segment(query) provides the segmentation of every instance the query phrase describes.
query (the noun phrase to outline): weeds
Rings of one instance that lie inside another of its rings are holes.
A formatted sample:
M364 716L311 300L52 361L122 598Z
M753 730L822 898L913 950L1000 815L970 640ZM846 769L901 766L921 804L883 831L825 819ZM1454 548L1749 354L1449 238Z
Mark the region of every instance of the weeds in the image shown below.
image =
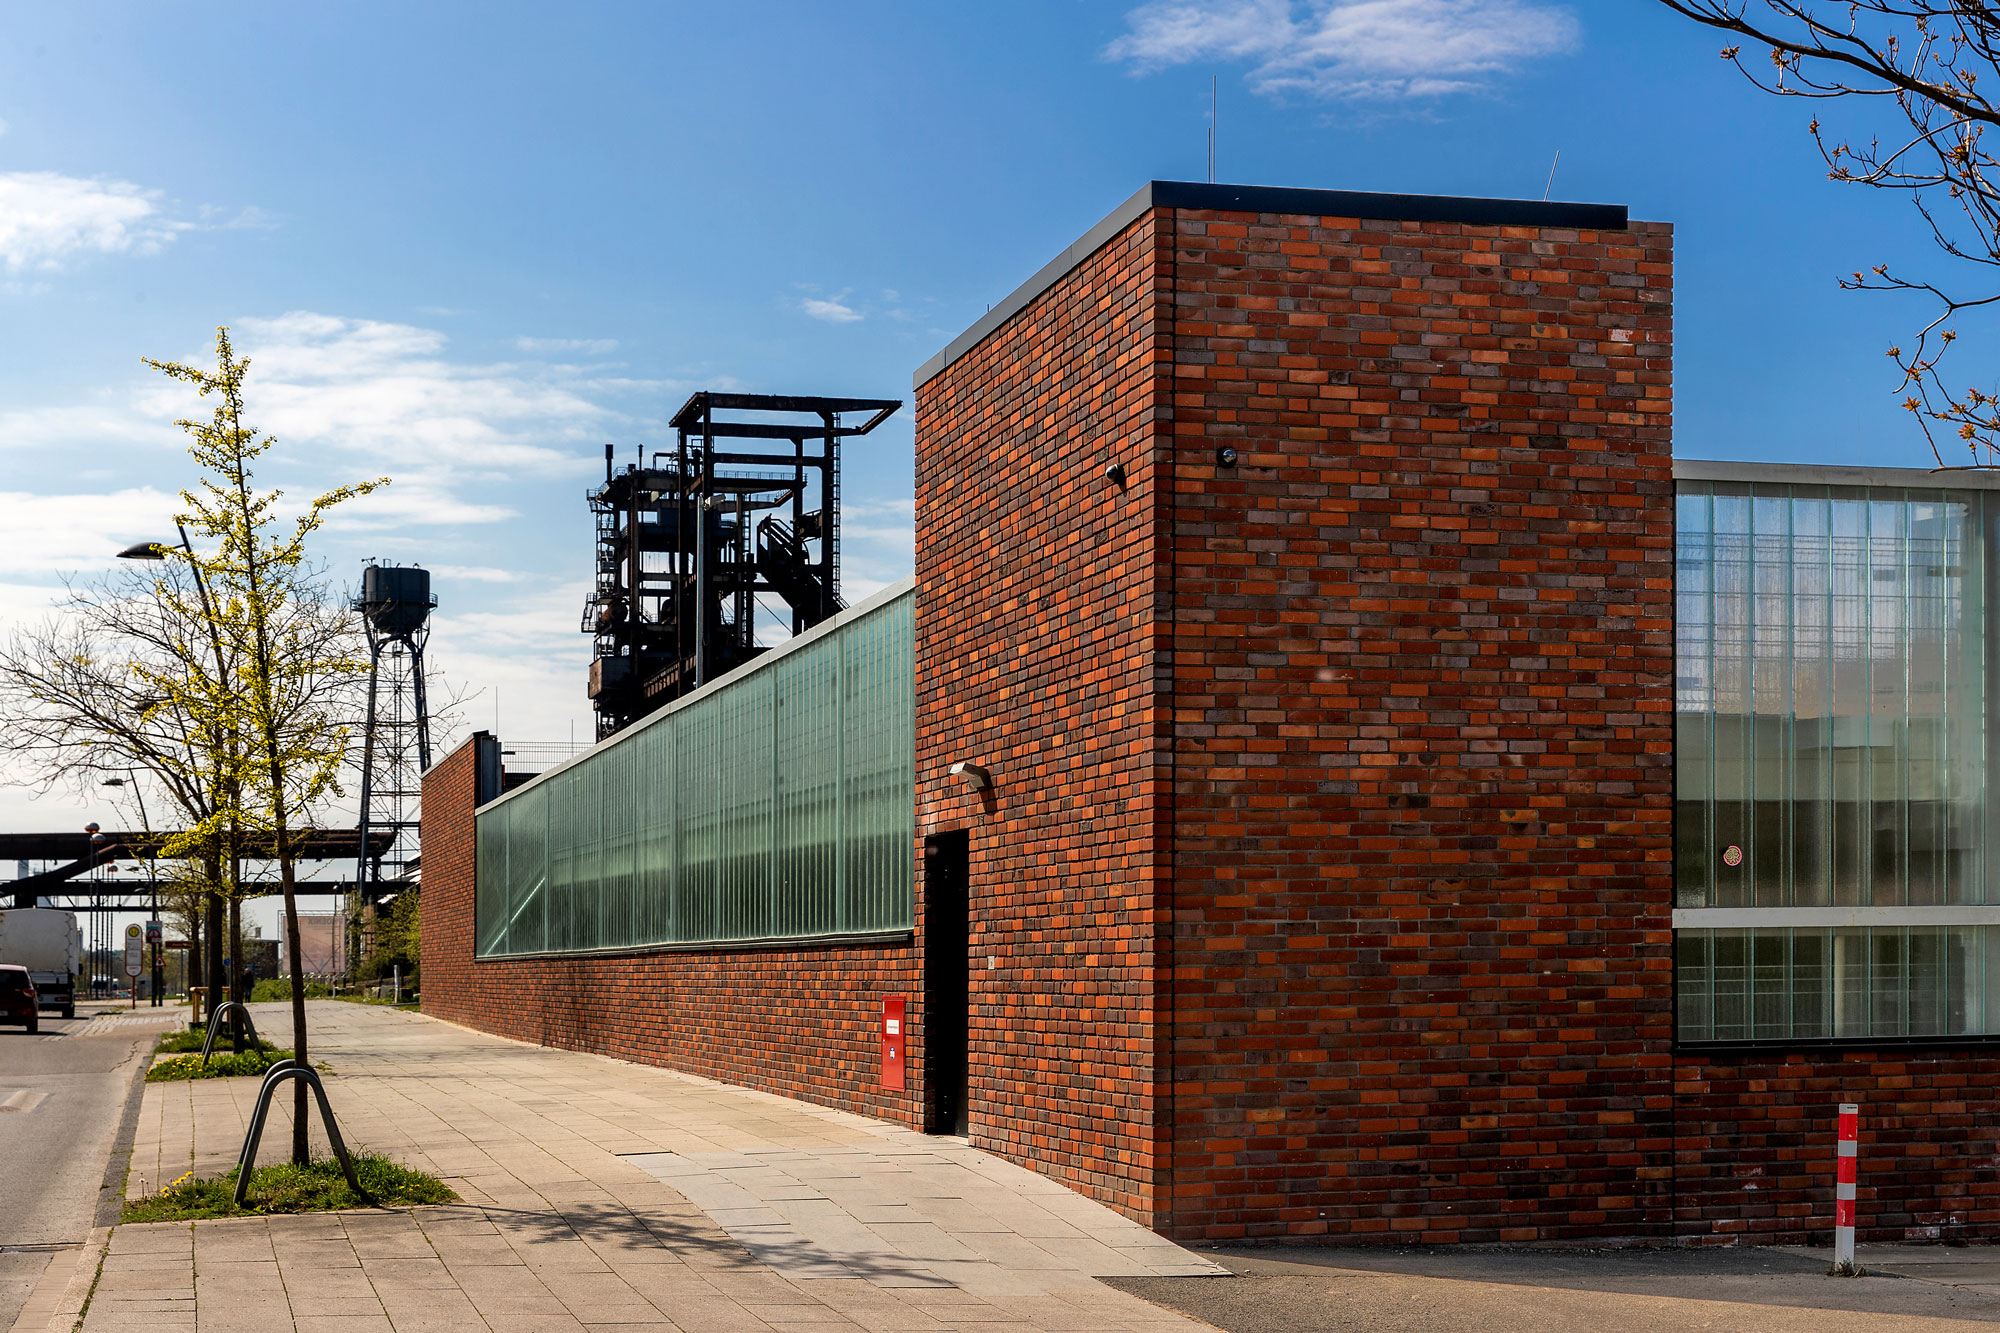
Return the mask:
M156 1047L156 1053L199 1052L203 1045L205 1033L201 1028L168 1033L162 1037ZM218 1050L233 1044L232 1039L226 1032L217 1034L216 1046ZM274 1043L260 1039L253 1044L257 1049L267 1052L276 1051Z
M233 1198L237 1169L203 1179L188 1173L148 1196L126 1202L119 1220L124 1223L183 1221L277 1213L294 1213L368 1207L348 1186L336 1159L318 1159L303 1167L288 1163L254 1169L248 1191L249 1207L237 1208ZM437 1178L399 1165L378 1154L356 1154L351 1159L360 1182L377 1203L385 1205L443 1204L456 1201L456 1194Z
M146 1074L146 1082L153 1083L211 1078L261 1075L280 1060L291 1058L292 1052L275 1048L264 1042L262 1049L249 1051L240 1055L221 1050L212 1053L205 1068L198 1053L181 1054L155 1065Z

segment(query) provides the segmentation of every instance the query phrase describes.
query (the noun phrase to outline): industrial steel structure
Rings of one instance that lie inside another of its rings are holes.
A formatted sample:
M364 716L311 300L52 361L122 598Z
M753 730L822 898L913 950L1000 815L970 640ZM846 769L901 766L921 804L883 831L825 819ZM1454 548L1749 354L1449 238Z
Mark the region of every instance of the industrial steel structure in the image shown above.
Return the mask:
M618 473L607 445L605 483L588 496L596 522L596 576L581 627L596 640L589 685L600 740L757 655L757 598L769 592L784 601L794 635L841 610L839 579L840 450L844 439L869 434L902 405L895 400L703 392L693 395L670 421L678 437L672 456L661 450ZM858 425L843 425L842 417L866 413Z
M429 632L429 615L436 605L427 569L370 563L363 570L362 593L351 605L362 617L371 657L361 767L356 880L364 907L381 895L383 880L399 881L418 855L422 773L430 766L429 721L424 658ZM386 855L367 847L372 830L391 835Z

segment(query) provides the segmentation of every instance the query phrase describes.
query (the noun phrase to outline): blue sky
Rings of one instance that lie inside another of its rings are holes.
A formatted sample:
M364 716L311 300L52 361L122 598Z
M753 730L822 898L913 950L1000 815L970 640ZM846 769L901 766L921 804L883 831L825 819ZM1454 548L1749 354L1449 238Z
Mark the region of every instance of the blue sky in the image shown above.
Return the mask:
M908 397L912 369L1148 178L1201 178L1211 76L1220 81L1220 177L1240 183L1539 198L1558 150L1555 198L1614 202L1679 227L1677 451L1684 456L1928 465L1882 351L1914 325L1916 307L1836 290L1837 275L1897 255L1932 261L1900 201L1828 183L1804 127L1812 107L1763 97L1715 57L1722 40L1646 0L1223 0L1156 5L1020 0L1005 6L793 3L520 5L466 4L12 6L0 71L0 621L33 616L60 572L100 569L110 549L166 530L187 465L171 422L189 403L140 368L139 357L198 357L221 322L253 357L252 417L284 441L264 477L293 491L386 472L397 481L335 524L321 552L344 575L370 555L432 566L442 604L434 646L446 671L479 691L470 718L521 741L588 732L580 611L589 551L584 494L604 446L665 442L664 420L694 388ZM907 411L849 454L849 593L862 594L910 569L911 422ZM18 828L77 823L75 802L0 790L0 824ZM1821 112L1865 138L1862 107Z

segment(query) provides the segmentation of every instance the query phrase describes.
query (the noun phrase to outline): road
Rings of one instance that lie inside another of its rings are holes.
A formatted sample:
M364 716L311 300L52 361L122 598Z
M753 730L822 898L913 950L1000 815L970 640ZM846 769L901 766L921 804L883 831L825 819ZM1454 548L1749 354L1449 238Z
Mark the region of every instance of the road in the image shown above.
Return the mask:
M2000 1323L2000 1273L1995 1247L1863 1246L1859 1256L1867 1275L1859 1279L1827 1277L1829 1251L1766 1247L1589 1249L1573 1248L1196 1248L1237 1275L1229 1278L1113 1278L1107 1284L1196 1317L1227 1333L1462 1333L1681 1333L1692 1328L1761 1333L1976 1333Z
M73 1021L43 1014L38 1036L17 1027L0 1027L0 1330L9 1329L51 1260L78 1247L98 1220L99 1209L115 1209L116 1189L102 1202L107 1164L129 1100L154 1041L184 1010L140 1008L134 1015L114 1003L85 1003Z

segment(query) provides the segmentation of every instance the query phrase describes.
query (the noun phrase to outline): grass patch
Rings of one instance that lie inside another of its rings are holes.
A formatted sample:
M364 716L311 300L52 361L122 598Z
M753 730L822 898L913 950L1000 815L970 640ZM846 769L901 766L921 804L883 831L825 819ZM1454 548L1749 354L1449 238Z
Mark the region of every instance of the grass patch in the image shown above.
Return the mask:
M261 1076L276 1062L291 1057L292 1051L278 1049L265 1043L263 1049L248 1051L240 1055L221 1049L213 1051L205 1068L202 1064L199 1050L175 1056L152 1067L145 1076L145 1082L154 1083L224 1077Z
M205 1038L205 1030L197 1028L169 1033L161 1038L155 1049L157 1053L200 1052ZM226 1031L217 1035L216 1048L218 1052L226 1048L234 1049L232 1040ZM275 1044L260 1038L254 1044L257 1049L268 1052L276 1050Z
M270 1002L289 1001L292 997L290 978L260 980L254 983L249 999L253 1002ZM304 994L307 999L328 998L333 993L330 987L320 982L307 981Z
M124 1203L120 1223L145 1223L357 1208L369 1206L351 1192L336 1159L326 1158L301 1167L289 1163L257 1168L252 1173L246 1208L238 1209L233 1202L236 1168L214 1177L196 1179L191 1172L149 1196ZM356 1154L352 1159L358 1178L377 1203L385 1205L441 1204L457 1201L454 1191L434 1177L400 1166L379 1154Z
M399 1002L383 997L368 995L339 995L334 998L351 1003L364 1004L403 1009L416 1009L420 1007L420 1000L413 994L408 998Z

